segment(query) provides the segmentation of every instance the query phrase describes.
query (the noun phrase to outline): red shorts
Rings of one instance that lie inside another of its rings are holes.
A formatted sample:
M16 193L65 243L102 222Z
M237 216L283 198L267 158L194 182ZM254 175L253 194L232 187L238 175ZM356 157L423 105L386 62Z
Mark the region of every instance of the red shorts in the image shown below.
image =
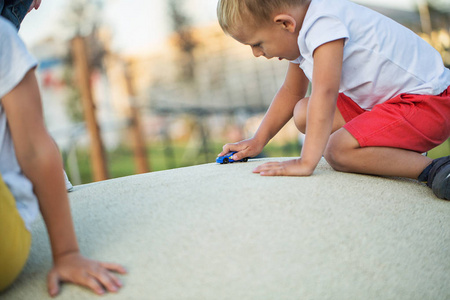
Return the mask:
M439 145L449 138L450 134L450 85L444 92L436 96L428 95L401 94L383 103L374 106L371 111L367 111L358 106L352 99L340 93L337 102L337 106L346 123L343 127L347 130L357 139L361 147L371 147L380 146L405 149L420 152L425 152Z

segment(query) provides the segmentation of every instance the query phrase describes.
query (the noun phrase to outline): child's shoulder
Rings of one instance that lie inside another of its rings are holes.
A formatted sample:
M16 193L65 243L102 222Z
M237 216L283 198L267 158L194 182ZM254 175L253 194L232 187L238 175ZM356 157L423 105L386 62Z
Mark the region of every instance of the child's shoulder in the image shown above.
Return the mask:
M372 10L364 6L358 4L351 1L345 0L335 0L331 1L327 0L312 0L308 8L307 17L314 17L318 18L327 16L340 18L343 17L350 18L363 15L363 16L377 14L375 15L380 15Z
M0 33L2 36L5 35L13 35L13 34L17 35L17 31L12 23L8 20L2 16L0 16Z
M36 66L37 62L33 55L31 55L26 46L19 36L14 26L4 18L0 16L0 99L17 84L22 80L23 76L32 68Z

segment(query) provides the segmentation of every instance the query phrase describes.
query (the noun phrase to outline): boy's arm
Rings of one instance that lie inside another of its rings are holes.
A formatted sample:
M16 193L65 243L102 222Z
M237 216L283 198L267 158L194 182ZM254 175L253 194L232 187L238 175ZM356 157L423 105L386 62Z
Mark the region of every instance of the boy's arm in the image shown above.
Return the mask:
M301 156L299 159L279 163L277 162L263 164L253 171L262 175L271 176L278 176L282 175L295 176L307 176L312 174L324 152L331 132L339 89L343 57L343 39L339 39L322 45L317 48L314 53L314 63L312 89L312 93L308 102L306 134Z
M271 140L292 117L294 108L298 101L305 97L307 90L309 81L302 70L297 64L289 63L289 65L285 80L283 84L275 96L258 129L253 138L241 142L224 145L223 150L218 156L224 155L232 151L238 151L238 153L234 154L233 159L238 160L247 157L251 157L260 153L265 145Z
M285 80L283 84L275 96L263 120L255 134L255 138L263 141L264 145L268 143L292 117L295 105L302 99L305 97L307 90L309 81L298 64L289 63L289 65Z
M100 295L104 293L103 286L110 291L117 291L121 284L117 278L108 271L107 269L124 273L123 267L113 264L103 264L83 258L80 254L73 226L68 199L63 176L63 167L59 152L55 144L45 128L43 117L38 85L34 74L34 70L30 70L19 84L1 100L6 113L18 161L24 173L33 183L35 193L39 201L40 209L46 225L51 244L54 266L48 277L49 292L53 296L57 294L59 281L68 281L89 287Z

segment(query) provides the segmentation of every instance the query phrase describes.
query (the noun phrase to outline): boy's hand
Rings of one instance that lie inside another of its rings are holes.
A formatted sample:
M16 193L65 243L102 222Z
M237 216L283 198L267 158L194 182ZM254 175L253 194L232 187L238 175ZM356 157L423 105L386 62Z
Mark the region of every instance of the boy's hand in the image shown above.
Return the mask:
M47 282L49 294L53 297L59 293L59 282L71 282L81 286L87 287L94 291L96 294L101 295L105 293L105 289L110 292L117 292L122 286L121 281L111 272L117 272L121 274L128 273L123 266L117 264L101 262L96 261L85 258L78 252L73 252L54 259L54 265L48 275Z
M254 169L252 173L258 173L263 176L310 176L313 172L316 167L305 164L307 163L302 162L301 158L282 162L269 162L261 165Z
M222 152L217 156L222 156L228 154L229 152L236 151L232 158L236 161L248 157L253 157L257 155L263 150L264 144L259 142L254 138L249 139L245 140L235 143L231 143L224 145Z

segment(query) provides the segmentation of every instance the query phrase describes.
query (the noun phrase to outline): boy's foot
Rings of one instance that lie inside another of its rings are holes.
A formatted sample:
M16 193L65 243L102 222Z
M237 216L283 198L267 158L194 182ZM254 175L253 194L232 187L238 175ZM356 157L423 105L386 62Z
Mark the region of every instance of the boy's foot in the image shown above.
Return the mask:
M66 170L63 170L65 181L66 188L67 192L69 192L73 190L73 186L69 180L67 175L65 171Z
M442 157L434 160L433 165L429 173L428 178L427 185L432 189L436 196L443 199L450 200L450 156L445 156L447 157Z

